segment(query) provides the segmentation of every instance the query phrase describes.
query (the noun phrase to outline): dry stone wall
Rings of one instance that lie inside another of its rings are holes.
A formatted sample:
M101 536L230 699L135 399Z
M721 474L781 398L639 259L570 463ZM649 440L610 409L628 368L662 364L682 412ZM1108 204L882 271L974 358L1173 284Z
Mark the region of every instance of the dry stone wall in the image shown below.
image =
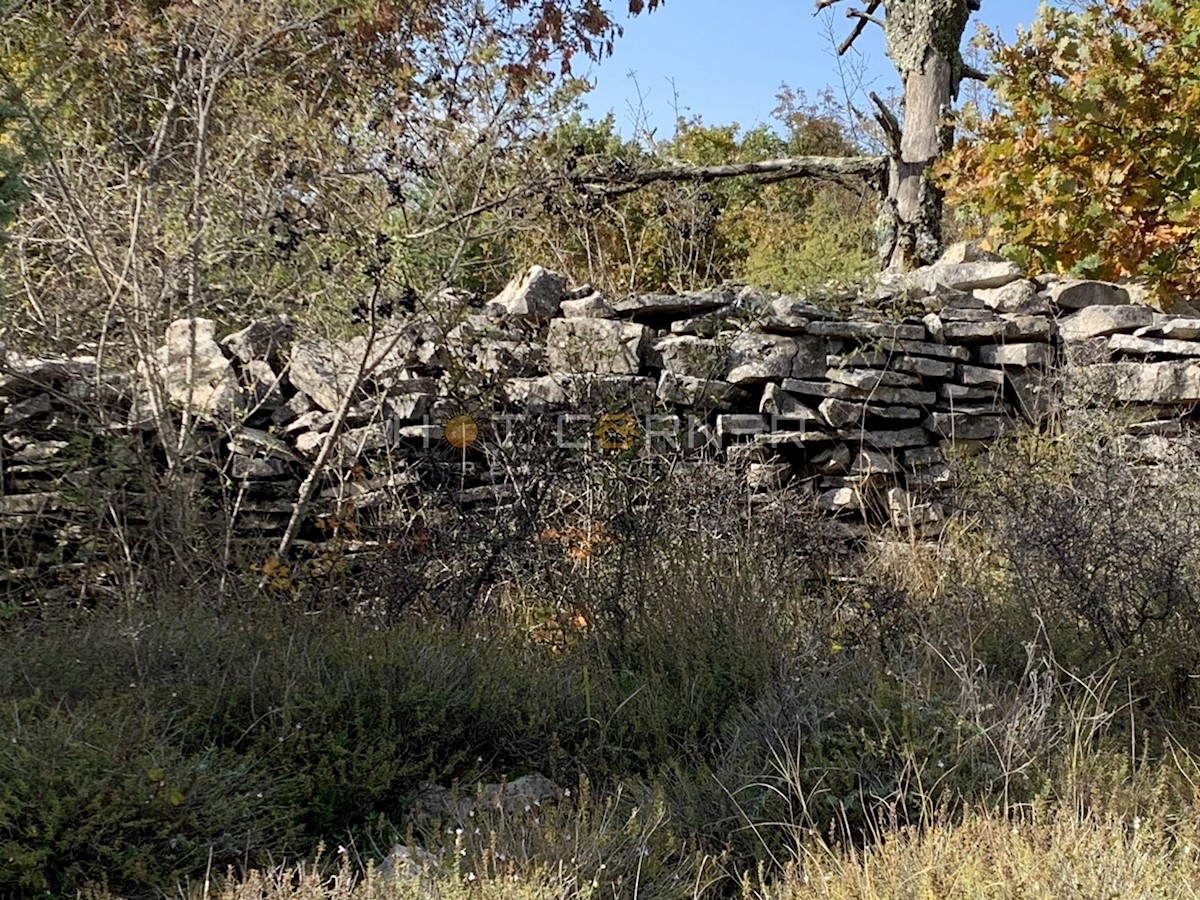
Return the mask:
M33 358L5 351L0 378L3 484L0 525L7 537L49 528L48 547L69 545L84 490L119 490L148 447L163 469L185 469L235 495L236 527L266 538L283 532L301 482L321 456L329 463L311 510L313 518L350 499L358 510L382 505L421 487L422 471L411 463L432 448L461 450L462 474L453 503L502 502L512 475L477 464L516 418L558 418L554 433L566 446L721 457L744 463L751 488L768 492L788 485L811 492L829 514L921 530L938 528L947 515L940 496L950 485L949 453L979 451L1013 427L1044 424L1064 404L1126 404L1141 409L1138 435L1149 440L1176 434L1200 395L1200 318L1171 317L1132 302L1129 289L1106 283L1026 276L1015 264L959 244L932 267L881 280L870 296L788 297L747 289L606 297L535 265L480 308L459 292L445 291L405 320L385 320L371 335L338 340L300 334L285 320L255 322L221 337L210 319L172 322L158 355L127 371L101 370L94 358ZM1054 387L1070 371L1066 394Z

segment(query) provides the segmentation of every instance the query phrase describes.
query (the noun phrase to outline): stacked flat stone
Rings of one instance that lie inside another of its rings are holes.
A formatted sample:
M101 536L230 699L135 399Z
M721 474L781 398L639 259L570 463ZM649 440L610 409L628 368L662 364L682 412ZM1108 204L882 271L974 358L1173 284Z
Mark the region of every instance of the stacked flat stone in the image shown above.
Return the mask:
M237 490L238 527L259 535L279 534L287 521L299 484L322 451L331 464L313 515L382 505L423 483L416 457L442 438L443 425L463 409L456 398L463 383L477 387L472 416L577 414L580 409L632 416L645 436L686 435L694 450L744 463L751 488L764 491L803 486L833 515L935 531L946 518L938 494L950 484L949 453L978 452L1017 423L1040 424L1054 405L1049 374L1058 371L1062 346L1093 351L1088 378L1108 385L1094 396L1159 408L1200 401L1200 320L1171 318L1131 303L1127 289L1105 283L1026 278L1017 266L969 245L957 245L932 267L881 279L871 299L848 293L790 298L747 288L609 297L536 265L518 276L489 303L472 305L464 292L442 292L405 320L386 320L374 336L338 340L297 335L285 319L255 322L219 340L211 319L172 322L156 357L137 371L97 374L92 360L5 358L0 368L4 473L0 528L22 527L67 500L55 474L75 464L68 443L91 431L169 442L187 459L203 459L195 470ZM466 467L459 502L494 502L509 489ZM334 442L329 433L340 416L345 425ZM870 309L903 310L905 315L870 313Z

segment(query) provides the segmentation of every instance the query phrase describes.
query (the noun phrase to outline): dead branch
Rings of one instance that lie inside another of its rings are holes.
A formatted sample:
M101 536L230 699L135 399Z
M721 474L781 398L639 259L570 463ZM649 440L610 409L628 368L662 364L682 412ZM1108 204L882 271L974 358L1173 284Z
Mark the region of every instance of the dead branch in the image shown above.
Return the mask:
M877 108L876 118L885 133L885 137L893 157L897 158L901 157L902 127L896 116L873 90L868 96Z
M881 4L881 0L871 0L865 12L852 9L846 12L847 18L856 18L857 20L852 31L837 49L837 55L842 56L847 52L865 29L868 22L872 22L886 29L886 24L873 16Z
M811 156L782 158L749 163L706 166L676 164L671 166L617 174L593 174L581 185L584 191L598 196L611 197L629 193L651 183L662 181L703 183L726 178L760 175L769 176L772 182L795 178L811 178L831 180L858 178L874 184L878 182L886 162L886 157L870 156L842 157L819 157Z

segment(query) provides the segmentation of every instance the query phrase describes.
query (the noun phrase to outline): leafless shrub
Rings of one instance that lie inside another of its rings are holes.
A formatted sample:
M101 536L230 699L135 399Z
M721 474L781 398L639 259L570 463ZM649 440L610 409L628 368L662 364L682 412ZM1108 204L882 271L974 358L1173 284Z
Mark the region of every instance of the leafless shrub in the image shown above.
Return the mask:
M1200 461L1188 440L1143 442L1135 436L1120 435L1092 439L1032 438L996 452L977 484L974 496L983 526L992 535L996 557L1004 568L1013 600L1030 615L1044 616L1049 632L1067 641L1056 654L1066 664L1094 665L1116 657L1140 673L1156 675L1182 690L1198 661L1195 636L1200 625L1200 597L1195 589L1200 550L1200 496L1196 496Z

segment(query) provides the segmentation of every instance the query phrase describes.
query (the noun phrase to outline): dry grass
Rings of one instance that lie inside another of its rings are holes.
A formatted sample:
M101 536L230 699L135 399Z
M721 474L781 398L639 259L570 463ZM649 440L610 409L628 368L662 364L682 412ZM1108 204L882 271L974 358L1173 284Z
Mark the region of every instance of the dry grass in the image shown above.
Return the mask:
M836 850L823 845L806 847L802 864L792 866L785 877L766 887L743 881L742 896L762 900L795 900L809 898L879 900L977 898L1120 898L1124 899L1200 897L1200 849L1194 815L1187 826L1169 827L1104 811L1081 813L1074 810L1038 805L1008 817L996 814L974 816L959 824L897 831L863 850ZM604 891L565 862L520 872L445 875L388 883L372 873L366 879L355 880L348 865L332 877L313 865L279 868L212 891L197 888L192 895L199 900L403 900L409 898L538 900L599 897L653 897L655 892L639 890L632 871L621 886L609 881Z
M883 843L855 853L811 855L800 875L794 875L786 885L769 893L774 898L910 898L1092 898L1176 898L1200 896L1200 871L1194 827L1188 835L1109 813L1080 814L1062 808L1032 810L1016 822L997 816L976 817L956 827L900 831Z

